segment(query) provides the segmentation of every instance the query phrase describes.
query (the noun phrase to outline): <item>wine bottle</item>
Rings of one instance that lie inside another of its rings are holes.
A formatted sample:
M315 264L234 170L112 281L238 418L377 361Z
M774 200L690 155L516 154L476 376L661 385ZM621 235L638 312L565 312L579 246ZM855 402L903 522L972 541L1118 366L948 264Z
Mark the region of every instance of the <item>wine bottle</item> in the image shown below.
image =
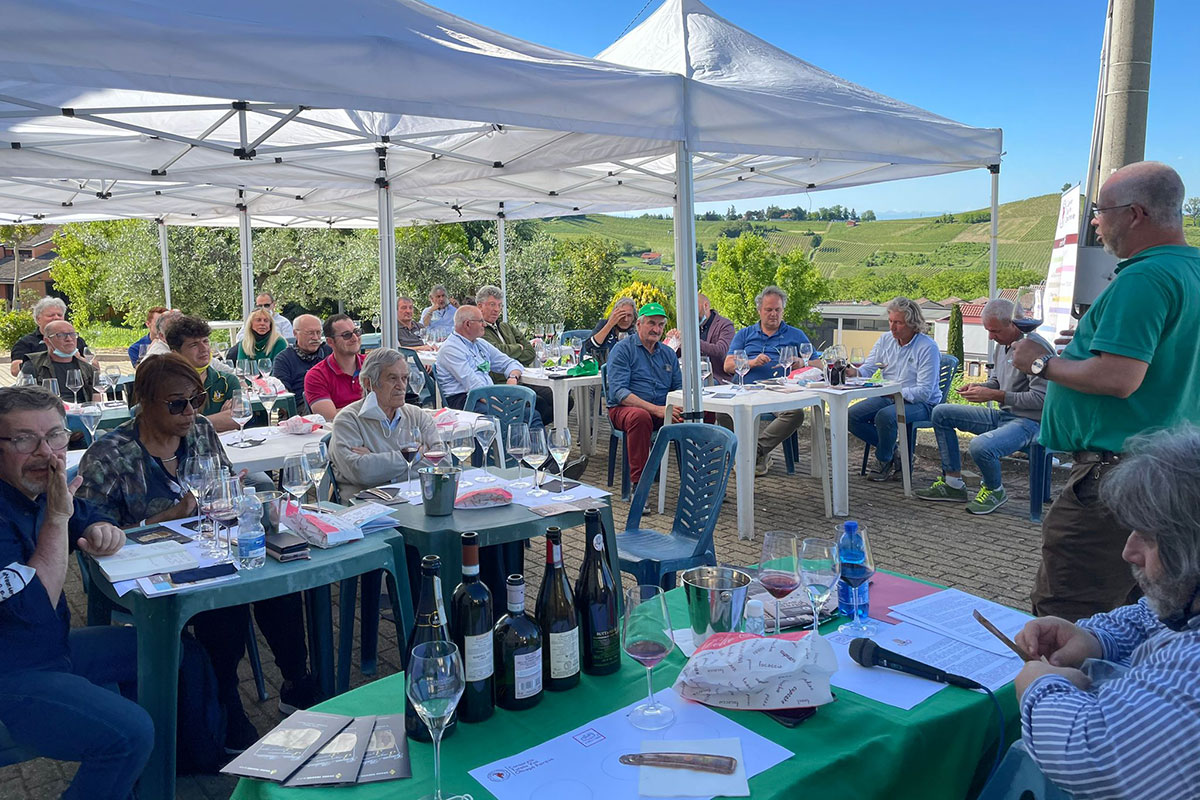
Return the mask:
M538 625L524 612L525 582L521 574L509 575L506 582L507 612L496 624L493 633L494 637L496 704L507 710L522 710L535 706L542 698L542 676L543 672L542 653L542 638Z
M421 586L414 626L408 637L408 656L417 644L432 641L448 641L445 610L442 597L440 573L440 558L435 555L426 555L420 560ZM405 702L405 727L407 735L417 741L432 742L431 734L406 695ZM452 713L443 733L443 738L453 733L456 727L456 718Z
M535 609L536 617L543 639L547 646L543 647L544 679L545 688L554 691L569 689L578 684L580 676L580 641L579 620L573 595L563 561L560 528L549 527L546 534L546 565Z
M575 605L581 619L582 657L582 668L585 673L596 675L611 674L620 668L620 648L617 591L606 553L603 529L599 511L594 508L585 511L586 552L575 588Z
M462 654L466 684L458 706L458 718L465 722L477 722L491 717L494 711L494 666L492 620L492 600L490 590L479 578L479 558L478 533L465 531L462 535L462 581L455 590L451 602L452 615L451 636Z

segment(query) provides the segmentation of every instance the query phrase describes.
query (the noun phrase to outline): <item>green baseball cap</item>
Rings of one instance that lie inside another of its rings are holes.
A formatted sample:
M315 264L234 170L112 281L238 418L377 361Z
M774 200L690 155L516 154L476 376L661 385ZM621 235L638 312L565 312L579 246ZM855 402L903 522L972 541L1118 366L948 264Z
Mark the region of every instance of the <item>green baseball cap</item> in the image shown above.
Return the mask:
M661 304L656 302L650 302L643 305L639 311L638 317L657 316L667 317L667 313Z

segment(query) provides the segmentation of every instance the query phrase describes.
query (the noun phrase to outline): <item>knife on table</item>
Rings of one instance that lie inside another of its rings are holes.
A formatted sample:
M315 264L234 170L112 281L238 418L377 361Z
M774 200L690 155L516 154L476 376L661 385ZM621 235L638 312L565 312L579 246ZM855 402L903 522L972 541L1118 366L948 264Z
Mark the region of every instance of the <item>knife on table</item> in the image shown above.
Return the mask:
M731 775L736 771L737 759L728 756L688 753L659 753L624 754L619 757L619 763L632 766L646 766L707 772L723 775Z

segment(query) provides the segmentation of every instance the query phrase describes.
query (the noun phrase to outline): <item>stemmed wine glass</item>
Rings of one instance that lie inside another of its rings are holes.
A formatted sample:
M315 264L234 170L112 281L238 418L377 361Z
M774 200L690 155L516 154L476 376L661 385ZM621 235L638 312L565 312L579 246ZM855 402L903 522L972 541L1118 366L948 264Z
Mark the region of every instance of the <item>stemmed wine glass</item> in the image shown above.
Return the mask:
M799 565L802 582L812 604L813 622L813 634L818 633L820 612L838 581L840 570L837 544L831 540L819 538L805 538L801 544Z
M295 500L297 505L301 505L311 483L311 479L304 454L289 454L285 458L281 473L281 485Z
M779 347L778 366L782 372L782 377L786 379L790 373L793 365L797 358L797 352L796 347L787 345Z
M421 394L426 384L426 377L423 369L410 368L408 372L407 393L414 395L417 399L419 404Z
M475 440L472 424L461 424L454 427L452 435L450 452L458 460L460 468L463 468L464 474L459 476L458 487L463 487L473 485L473 481L465 479L466 461L473 455L475 448Z
M547 495L548 491L540 487L538 480L538 470L542 468L549 457L544 428L529 428L529 448L522 460L534 470L533 481L534 488L530 490L529 495L539 497Z
M674 646L672 630L665 595L660 586L640 585L625 590L624 611L621 635L622 646L626 654L646 667L648 702L638 705L628 716L632 726L642 730L659 730L670 725L675 717L673 709L655 700L652 679L652 669L669 655Z
M257 362L252 359L237 359L235 366L235 374L249 387L253 386L253 379L257 370Z
M88 431L90 440L94 441L97 428L102 416L102 411L100 406L90 403L83 406L79 409L78 415Z
M438 442L433 449L428 450L424 453L423 457L436 469L450 451L453 435L453 429L449 426L439 426L437 430Z
M855 600L854 620L839 626L839 631L858 637L869 637L877 631L878 626L866 618L866 606L857 602L860 587L868 581L875 571L875 567L870 544L865 530L857 526L850 527L847 523L844 527L838 542L838 555L841 565L840 578L850 586Z
M483 416L476 420L472 427L475 438L482 450L482 464L483 474L475 479L477 483L489 483L497 481L496 477L488 473L487 464L490 450L493 443L497 439L499 428L499 421L495 417Z
M863 347L851 347L849 358L850 363L858 374L864 364L866 359ZM868 376L860 376L863 377L870 377Z
M801 585L800 575L798 569L798 548L799 538L796 533L781 531L768 531L764 536L761 558L758 567L758 580L775 600L775 635L780 634L780 600L786 597Z
M105 372L108 376L108 378L113 390L113 398L115 403L117 393L119 390L122 374L119 367L115 365L111 365L105 368Z
M187 458L179 475L180 480L184 488L192 494L196 502L199 519L197 534L198 539L207 542L209 538L204 534L213 532L211 525L206 527L204 523L204 516L201 512L205 493L217 476L217 457L209 455L195 455Z
M278 393L275 387L268 381L262 385L257 387L257 395L259 400L262 404L266 413L266 423L269 428L272 424L272 414L278 398Z
M253 409L252 402L247 394L236 390L229 398L229 406L232 420L239 426L238 442L235 446L239 448L244 448L249 446L246 442L244 434L244 426L253 418Z
M66 387L73 392L74 399L77 406L80 402L79 397L79 391L83 388L84 384L81 370L77 369L72 369L67 371L66 383Z
M329 467L329 460L327 444L323 441L305 444L302 451L305 467L315 492L319 491L320 485ZM322 501L318 495L317 502Z
M406 482L410 487L400 492L401 496L408 498L416 497L421 494L420 490L411 487L412 479L412 465L421 458L420 449L420 439L419 432L416 426L410 423L402 421L397 428L397 433L400 439L400 452L406 463Z
M257 359L256 365L258 373L264 378L268 378L272 375L273 365L273 359L264 357Z
M215 557L222 563L232 562L232 552L231 531L236 521L243 492L240 477L220 477L213 482L208 494L209 502L209 515L225 529L225 544L222 548L219 530L215 530Z
M60 396L59 383L56 378L41 379L41 386L49 391L56 396Z
M571 448L571 434L569 428L565 426L552 428L549 434L549 450L551 455L560 468L560 480L557 498L558 502L568 502L574 499L571 494L564 494L565 488L565 464L569 456Z
M745 350L738 350L733 352L735 373L739 376L739 390L745 390L745 376L749 369L749 359Z
M809 361L813 358L814 350L813 345L809 342L805 342L798 346L798 353L799 357L803 363L802 366L807 366Z
M413 707L430 732L434 747L434 792L430 800L443 800L441 788L440 745L444 730L454 712L465 687L465 681L461 654L453 642L435 640L421 643L413 647L409 662L406 680L406 693Z
M103 400L107 400L110 386L110 378L107 372L98 369L95 374L95 379L98 391L102 393Z
M514 488L530 488L533 484L523 479L522 461L530 451L530 430L528 424L523 422L514 422L509 425L507 432L506 456L516 459L518 470L518 479L509 485Z
M707 385L709 380L713 374L713 368L710 359L706 357L701 357L700 362L700 373L702 385Z
M1043 319L1043 301L1044 287L1040 285L1029 285L1020 287L1014 304L1012 318L1013 325L1023 333L1031 333L1041 326Z

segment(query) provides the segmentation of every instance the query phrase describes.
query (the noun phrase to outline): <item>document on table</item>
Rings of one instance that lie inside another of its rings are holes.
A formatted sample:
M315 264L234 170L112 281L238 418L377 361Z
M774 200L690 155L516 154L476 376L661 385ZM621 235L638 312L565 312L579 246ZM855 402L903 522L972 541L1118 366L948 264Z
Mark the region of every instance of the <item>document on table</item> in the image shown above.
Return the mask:
M648 739L699 740L736 738L741 740L747 779L788 759L793 753L701 704L686 701L668 687L656 693L656 698L674 709L677 718L671 726L661 731L647 733L632 726L626 717L643 699L522 752L470 770L470 774L489 792L500 800L541 800L548 798L602 797L606 800L638 800L640 767L619 764L620 755L643 752L643 742Z
M978 610L1000 630L1012 639L1032 617L1024 613L955 589L947 589L940 592L892 606L892 616L902 621L912 623L998 655L1011 655L1009 649L973 618L973 611Z
M162 596L214 584L232 581L238 578L237 573L180 585L173 584L169 579L169 573L161 573L113 584L114 591L121 596L136 588L148 597ZM216 559L208 554L204 544L195 539L199 523L199 516L160 523L162 527L179 534L189 539L183 546L195 559L199 568L211 566L217 563ZM233 526L232 533L236 539L237 527Z
M947 686L889 669L877 667L870 668L862 667L849 656L848 647L854 636L841 633L833 633L825 636L833 647L838 660L838 670L830 678L831 685L900 709L909 710ZM873 639L889 650L896 627L883 623Z

